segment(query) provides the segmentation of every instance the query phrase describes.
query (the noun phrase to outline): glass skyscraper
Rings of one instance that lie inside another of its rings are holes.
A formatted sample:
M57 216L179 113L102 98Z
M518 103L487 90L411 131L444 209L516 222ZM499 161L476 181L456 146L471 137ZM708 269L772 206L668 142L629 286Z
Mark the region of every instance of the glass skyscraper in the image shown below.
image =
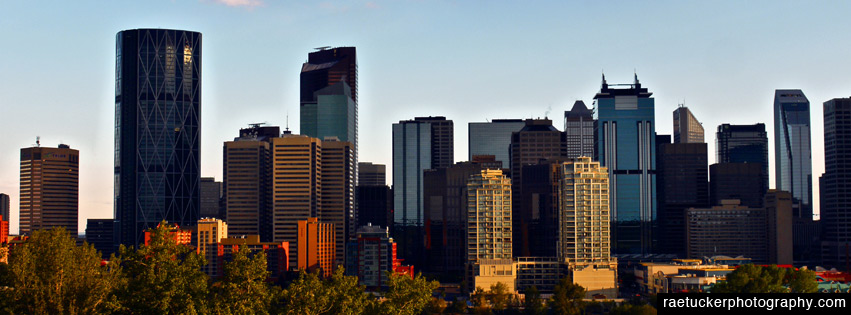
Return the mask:
M849 259L849 246L851 246L851 200L847 197L851 195L851 149L851 98L836 98L823 103L824 121L825 171L820 180L820 191L821 201L820 214L822 230L822 263L826 268L847 266Z
M144 241L144 231L155 227L162 220L183 226L195 225L200 216L200 144L202 35L197 32L162 29L133 29L119 32L116 37L116 62L114 207L117 229L116 242L134 246Z
M758 163L761 165L763 181L762 194L768 191L768 141L765 129L765 125L761 123L751 125L739 125L723 124L718 126L716 137L716 163Z
M610 181L610 203L613 232L612 242L613 252L618 254L651 253L654 249L652 229L656 223L656 208L655 127L654 100L647 88L642 88L636 76L633 84L608 85L603 77L601 91L594 97L598 116L596 160L608 169Z
M525 122L520 119L495 119L490 122L470 122L468 125L468 159L473 160L473 155L494 155L496 160L502 163L502 167L509 168L511 162L509 156L509 151L512 133L520 130L525 126Z
M593 117L593 111L588 109L582 100L577 100L570 111L565 111L564 131L566 138L567 157L571 158L582 157L594 157L594 131L595 121Z
M680 105L673 113L674 137L673 136L674 143L704 143L704 128L687 107Z
M812 205L812 168L809 102L801 90L776 90L774 102L775 172L776 188L780 190L791 192L794 199L801 203L799 217L811 219L813 214Z

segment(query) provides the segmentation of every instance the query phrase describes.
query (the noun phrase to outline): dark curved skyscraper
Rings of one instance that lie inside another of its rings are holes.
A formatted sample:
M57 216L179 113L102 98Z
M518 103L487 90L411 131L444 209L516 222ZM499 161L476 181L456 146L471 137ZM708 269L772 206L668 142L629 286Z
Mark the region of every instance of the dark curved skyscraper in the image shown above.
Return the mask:
M200 139L201 95L201 34L197 32L161 29L137 29L118 32L116 39L116 117L115 134L114 207L117 229L116 242L135 246L143 240L145 230L154 227L162 220L181 225L193 225L200 217Z

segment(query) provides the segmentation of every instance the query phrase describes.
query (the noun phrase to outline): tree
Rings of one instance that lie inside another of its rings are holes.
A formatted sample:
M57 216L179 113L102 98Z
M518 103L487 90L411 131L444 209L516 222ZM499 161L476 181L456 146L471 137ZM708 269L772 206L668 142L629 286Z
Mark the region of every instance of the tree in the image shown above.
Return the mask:
M444 311L444 313L449 314L465 314L467 309L467 305L465 301L461 300L454 300Z
M365 292L365 287L358 284L359 279L355 276L346 276L342 267L338 266L327 283L332 296L333 305L330 314L361 314L375 302L373 296Z
M444 299L437 297L433 297L429 302L425 309L424 314L443 314L447 307L447 303Z
M716 283L711 290L712 293L785 293L791 290L795 292L806 293L817 292L817 285L814 272L805 269L797 270L772 266L766 267L750 264L740 266L735 270L726 276L726 281Z
M170 227L163 221L157 228L152 230L149 245L142 245L136 250L120 246L120 257L114 261L120 265L128 283L119 290L118 295L123 312L134 314L207 314L208 278L200 269L205 263L204 259L198 255L189 246L181 245L171 235Z
M260 251L252 255L247 246L242 246L233 256L232 261L224 263L224 276L219 282L215 283L212 289L212 302L216 305L210 310L222 314L268 314L277 287L273 287L266 282L269 273L267 269L267 259L264 251Z
M789 286L792 292L799 293L816 293L818 290L818 283L816 279L816 275L814 271L802 268L790 273Z
M388 284L389 290L385 295L385 301L370 308L370 313L402 315L409 315L420 314L431 299L433 290L439 286L438 281L429 281L418 274L412 279L410 276L391 273L388 272Z
M536 315L545 314L545 309L541 297L539 290L534 286L526 289L524 293L525 297L524 302L525 313L529 315Z
M550 302L550 308L557 314L578 314L582 311L584 304L582 300L585 296L586 292L585 288L573 283L569 278L562 278L559 284L556 285L553 296Z
M504 283L498 282L495 285L491 285L488 296L494 311L502 311L506 309L510 300L512 294L508 291L508 287Z
M13 250L9 265L11 272L10 278L6 280L14 289L4 291L3 299L7 302L7 309L14 313L31 314L95 314L109 312L114 305L112 291L120 282L115 268L101 266L101 255L89 243L78 247L64 228L54 228L36 231L26 242Z
M301 271L297 280L290 284L283 292L281 300L283 307L283 312L287 314L358 314L363 313L375 303L374 299L364 291L364 287L359 285L357 277L344 275L343 267L338 267L329 279L322 281L316 273L308 273Z
M625 303L616 307L611 310L610 315L653 315L657 314L657 310L650 305L645 304L641 305L637 305L629 303Z

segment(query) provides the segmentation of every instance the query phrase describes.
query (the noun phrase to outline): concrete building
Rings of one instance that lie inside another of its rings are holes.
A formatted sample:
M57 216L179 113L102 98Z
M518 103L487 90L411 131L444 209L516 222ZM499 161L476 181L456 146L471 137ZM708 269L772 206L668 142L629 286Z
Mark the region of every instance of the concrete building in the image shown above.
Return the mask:
M793 197L800 206L800 212L796 215L800 218L813 219L812 198L812 164L810 118L810 105L808 100L801 90L776 90L774 102L774 133L775 165L775 187L779 190L791 192Z
M0 244L4 245L8 243L9 239L9 222L6 218L1 215L0 216Z
M103 259L108 259L112 253L116 252L114 237L114 219L87 219L87 224L85 232L86 242L94 246L94 248L100 252Z
M175 224L168 224L167 228L169 231L169 236L179 245L183 245L192 246L192 229L182 229L179 225ZM152 239L152 233L153 227L152 229L144 232L144 245L149 246ZM154 228L159 228L160 225L156 225L158 226Z
M333 224L320 222L317 218L312 217L305 220L301 220L297 222L298 230L297 249L298 247L297 268L300 270L306 270L309 272L315 272L319 270L320 274L325 277L329 277L336 266L334 266L335 259L335 229Z
M709 206L709 181L707 147L706 143L692 142L688 143L670 143L670 136L664 135L657 135L657 209L659 228L657 233L659 241L658 253L675 254L679 257L685 257L686 253L685 236L685 210L689 208L704 208ZM694 136L693 141L698 139Z
M494 119L488 122L470 122L468 125L468 160L472 161L474 155L493 155L495 160L501 163L503 167L510 167L509 149L511 142L512 133L520 130L526 125L524 121L520 119Z
M280 136L280 128L275 126L262 126L255 124L248 128L240 129L239 136L223 144L223 202L225 210L225 220L229 226L229 234L234 235L259 235L262 241L269 241L273 240L272 231L272 169L271 140Z
M185 226L192 226L200 217L200 175L202 60L202 33L164 29L135 29L122 31L116 35L115 126L114 202L117 227L117 242L130 246L141 244L146 230L156 227L162 220Z
M522 165L535 164L542 160L565 158L567 155L566 134L553 127L551 119L527 119L523 128L519 131L512 133L511 140L510 154L511 164L510 163L512 186L515 190L515 194L523 192L517 190L522 182Z
M633 84L609 85L603 76L601 91L594 96L597 113L597 157L593 159L608 169L611 184L609 193L612 218L612 251L617 254L651 254L656 247L654 230L657 223L656 184L655 101L648 89L642 87L636 75Z
M224 219L222 208L222 188L223 190L222 182L217 181L212 177L202 177L200 182L201 186L200 193L201 194L200 198L201 202L200 211L202 218L217 218Z
M851 164L851 98L836 98L823 103L824 119L825 171L820 180L820 191L821 201L820 220L822 228L821 243L821 257L823 265L827 267L846 268L851 258L849 254L851 246L851 197Z
M20 207L19 234L24 235L31 235L32 231L56 227L63 227L71 236L76 238L78 234L79 164L79 150L71 149L68 145L60 144L57 149L39 146L21 149L20 176Z
M518 293L523 293L530 288L534 287L543 295L552 295L556 285L558 285L561 279L569 276L568 266L555 256L551 257L515 257L516 273L516 289Z
M700 123L687 107L680 105L673 113L673 122L674 132L673 143L705 143L704 138L704 129Z
M370 162L358 162L358 181L357 186L387 186L386 177L386 165L380 164L374 164Z
M357 216L357 225L360 226L372 225L385 226L392 230L393 222L393 194L392 190L389 186L383 185L381 186L357 186L356 190Z
M715 206L721 205L724 200L738 199L743 206L758 208L762 206L764 194L768 191L762 190L765 186L763 183L764 177L761 175L764 170L761 164L757 163L718 163L710 165L709 169L710 179L710 205Z
M355 172L354 149L350 142L340 141L333 138L327 138L322 141L321 172L321 193L322 197L318 215L323 223L332 223L335 229L335 257L334 266L344 265L346 242L354 233L356 220L355 213Z
M759 163L762 176L762 185L760 197L768 191L768 180L769 176L768 169L768 140L765 125L761 123L751 125L739 125L723 124L718 126L716 136L716 163Z
M516 273L514 269L512 250L512 200L511 181L499 170L483 170L476 174L470 176L467 182L467 255L468 281L471 291L479 287L486 289L497 282L501 282L507 285L509 292L515 291L515 283Z
M378 226L367 225L359 228L354 238L347 244L346 273L358 277L360 285L375 289L387 286L387 272L396 272L397 268L401 266L401 261L397 258L396 245L392 237L389 236L389 229Z
M701 258L721 255L734 257L743 256L752 258L755 263L768 263L768 248L767 244L768 228L766 211L762 208L753 208L742 205L739 200L723 200L721 205L703 209L691 208L686 211L687 233L687 250L688 258Z
M201 268L206 274L212 278L218 278L223 276L223 263L218 248L221 240L228 237L228 227L227 223L219 219L209 218L204 218L197 222L196 252L207 260L207 264Z
M593 111L588 109L582 100L577 100L574 104L570 111L565 111L564 133L566 134L566 141L567 153L566 157L571 158L584 156L591 157L595 157L594 134L594 130L596 121L593 117Z
M789 192L770 189L765 197L764 204L766 213L768 260L768 264L787 265L791 265L794 263L793 258L793 224L794 220L793 215L793 197Z

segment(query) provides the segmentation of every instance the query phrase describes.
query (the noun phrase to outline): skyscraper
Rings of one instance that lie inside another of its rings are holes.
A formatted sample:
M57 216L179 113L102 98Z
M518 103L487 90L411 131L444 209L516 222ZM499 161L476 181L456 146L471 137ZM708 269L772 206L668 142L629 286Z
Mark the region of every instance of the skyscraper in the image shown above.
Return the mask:
M205 218L197 221L197 227L196 248L200 256L204 257L208 263L201 267L202 271L212 278L217 278L223 276L222 270L223 264L222 258L219 253L218 246L221 240L228 237L228 224L220 219L210 218Z
M609 171L610 185L610 203L613 225L612 247L614 253L651 253L654 249L655 236L652 231L656 221L656 161L654 100L647 88L642 88L636 76L633 84L615 85L609 86L603 77L601 91L594 96L598 114L597 145L597 160ZM626 86L622 88L612 88L618 86Z
M380 164L374 164L370 162L358 162L358 177L359 181L357 185L360 186L386 186L386 165Z
M738 199L742 206L757 208L762 206L763 198L767 191L762 189L764 186L763 178L761 175L763 170L761 165L757 163L716 163L709 166L710 180L710 205L715 206L722 206L723 200Z
M673 113L674 135L674 143L704 143L704 129L699 121L695 117L687 107L680 105Z
M142 242L145 230L156 227L162 220L183 226L195 225L200 216L200 156L202 35L196 32L161 29L137 29L118 32L116 38L116 99L114 202L115 217L118 228L117 242L133 246Z
M512 260L512 200L511 181L499 170L487 170L482 170L477 174L471 175L467 181L467 255L468 280L471 289L479 288L488 288L499 281L508 286L509 293L514 291L514 281L516 274Z
M659 247L658 253L676 254L680 257L685 257L685 210L692 207L704 208L709 206L709 187L707 145L701 142L683 143L670 143L670 136L660 136L656 136L657 146L657 192L658 204L657 208L659 227L658 233Z
M468 160L472 160L474 155L493 155L497 161L501 162L503 167L507 168L510 167L509 149L511 142L512 133L520 130L526 125L524 121L520 119L495 119L488 122L470 122L468 125Z
M453 131L453 122L443 117L417 117L413 120L401 121L393 125L393 160L394 228L393 234L399 246L400 254L405 261L420 268L418 259L422 259L422 229L424 221L423 212L423 170L451 166L454 160Z
M565 111L564 131L566 135L567 157L572 158L583 156L594 157L594 129L595 121L593 117L593 111L588 109L582 100L577 100L570 111Z
M313 272L320 270L323 277L329 277L336 266L334 265L335 259L335 228L333 224L320 222L317 218L312 217L305 220L298 220L297 223L298 236L297 241L297 267L302 270Z
M519 131L512 133L511 140L510 154L511 164L510 164L512 184L517 195L522 179L522 166L529 164L537 164L539 161L556 158L563 158L567 156L566 137L565 133L560 131L553 126L551 120L547 119L527 119L523 128Z
M762 171L763 183L762 191L763 195L768 189L768 143L767 134L765 130L765 125L761 123L751 125L739 125L723 124L718 126L716 137L716 163L759 163Z
M851 244L851 200L846 196L851 196L851 142L851 98L836 98L823 103L824 116L825 172L821 177L820 194L821 198L820 219L822 227L822 262L825 267L847 268L847 263L851 258L849 251Z
M68 145L60 144L57 148L39 147L21 148L20 177L20 235L30 235L34 230L48 229L54 227L63 227L71 236L76 237L78 233L79 162L79 150L71 149Z
M222 213L221 209L222 187L222 182L217 181L212 177L201 177L200 201L201 199L200 213L201 217L225 219L220 214Z
M87 219L87 223L85 232L86 238L86 242L90 244L101 253L103 259L108 259L111 254L115 252L114 231L114 219Z
M344 265L346 240L356 231L356 220L354 211L355 201L355 193L354 172L356 163L352 160L353 150L351 143L346 141L340 141L333 138L327 138L322 141L321 170L321 190L322 197L319 217L323 223L332 223L335 230L335 266Z
M812 202L812 167L809 102L801 90L776 90L774 102L774 116L775 180L776 189L791 192L794 199L802 205L798 216L803 218L812 219L813 215Z
M229 233L236 236L247 235L260 235L260 239L267 242L272 241L272 192L271 141L280 135L280 127L252 125L252 127L240 130L240 136L231 141L225 142L223 146L223 193L225 212L225 220L229 226Z

